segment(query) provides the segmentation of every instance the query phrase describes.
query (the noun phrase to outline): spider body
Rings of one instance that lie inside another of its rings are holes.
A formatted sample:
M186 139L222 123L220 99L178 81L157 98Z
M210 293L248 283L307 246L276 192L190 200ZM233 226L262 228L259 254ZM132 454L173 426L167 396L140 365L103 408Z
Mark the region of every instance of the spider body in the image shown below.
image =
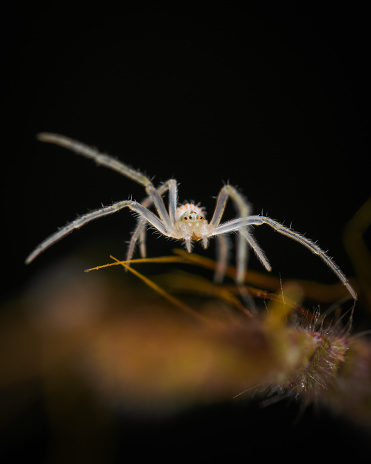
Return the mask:
M232 185L224 185L217 196L215 209L212 218L208 221L202 208L192 203L178 204L178 191L176 179L171 179L156 188L145 175L110 156L103 154L84 144L61 135L46 133L37 135L40 141L57 144L93 160L98 164L114 170L140 184L144 187L147 196L141 203L131 200L124 200L96 210L79 217L43 241L26 259L26 263L30 263L43 251L73 231L94 220L127 208L134 212L139 218L131 238L127 253L127 261L131 260L138 241L142 257L146 257L146 228L149 226L168 238L184 241L188 253L192 248L192 242L201 241L204 248L208 248L209 238L217 237L218 258L216 272L216 280L221 281L225 272L229 250L229 242L226 235L237 231L236 262L236 283L241 284L244 280L247 263L247 247L250 246L267 271L272 270L269 261L251 233L251 227L266 224L278 232L296 241L320 257L346 287L355 300L357 295L344 275L335 263L316 243L278 222L266 216L251 215L251 206L240 192ZM221 222L227 202L230 198L239 214L236 218L225 222ZM163 196L168 194L168 208L166 208Z
M178 207L176 210L174 230L170 230L170 236L179 239L184 239L186 244L187 250L191 252L191 242L203 240L205 249L208 243L208 238L211 234L211 227L205 217L204 212L201 208L196 205L187 203Z

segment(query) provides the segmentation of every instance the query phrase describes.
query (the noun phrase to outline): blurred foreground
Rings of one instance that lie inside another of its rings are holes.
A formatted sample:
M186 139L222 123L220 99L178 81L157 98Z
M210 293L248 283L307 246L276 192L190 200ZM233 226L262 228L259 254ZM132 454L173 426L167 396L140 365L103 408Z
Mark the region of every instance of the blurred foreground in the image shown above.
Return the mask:
M282 283L271 277L249 273L249 280L260 279L261 288L278 286L277 293L251 286L243 297L233 285L217 286L210 280L186 271L172 271L151 279L152 289L135 276L124 272L119 262L113 262L113 267L88 273L82 273L83 262L66 259L37 277L26 293L3 309L1 324L1 421L5 439L13 457L25 447L47 462L117 462L117 452L130 436L130 443L148 442L170 452L172 443L165 446L160 444L167 437L157 435L161 428L195 408L240 407L239 417L251 432L257 421L273 411L276 419L269 418L270 424L282 420L274 407L280 400L290 398L307 407L312 404L324 406L359 427L361 435L371 430L371 344L365 338L351 336L351 302L347 302L349 311L341 318L339 304L332 307L329 319L304 309L303 305L312 291L325 300L328 293L314 284ZM347 295L342 285L327 287L341 298ZM255 405L254 415L244 409L247 403ZM199 265L213 263L193 255ZM166 434L175 433L176 426L167 425ZM189 431L191 437L199 418L198 414ZM247 310L247 296L254 305ZM224 440L230 440L224 428Z

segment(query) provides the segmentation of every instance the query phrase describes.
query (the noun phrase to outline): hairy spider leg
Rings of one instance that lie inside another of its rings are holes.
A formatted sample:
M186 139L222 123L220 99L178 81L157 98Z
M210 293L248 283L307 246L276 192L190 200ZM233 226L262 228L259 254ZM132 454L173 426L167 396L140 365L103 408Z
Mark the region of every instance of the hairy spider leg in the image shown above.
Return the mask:
M250 233L243 230L241 230L242 235L244 236L248 243L255 253L258 258L261 262L267 271L269 272L273 269L272 268L264 252L258 244L256 240Z
M222 282L228 262L229 250L230 246L228 242L228 235L224 234L215 235L218 241L217 252L217 263L215 277L215 281L219 283ZM253 250L258 258L264 266L269 273L272 269L271 266L264 252L258 244L255 238L251 234L250 232L245 232L240 230L240 231L247 241L249 245Z
M217 283L221 283L224 277L228 263L229 254L230 246L229 239L228 235L217 235L217 261L214 278Z
M144 175L137 170L135 170L118 160L108 155L103 154L98 151L97 150L77 141L61 135L49 133L40 133L37 137L40 141L55 144L61 146L81 155L93 160L98 164L120 173L122 175L131 179L144 187L148 195L153 198L153 202L162 221L167 230L171 228L174 224L166 209L164 202L162 198L150 180Z
M157 216L152 212L144 207L139 202L128 200L118 202L106 207L93 211L78 218L65 226L55 233L50 236L39 245L35 249L26 259L26 264L28 264L49 247L66 236L73 231L96 219L112 214L121 210L122 209L127 207L138 214L162 234L166 235L166 228Z
M266 224L273 228L276 231L298 242L307 248L316 255L318 255L340 280L347 289L354 300L357 300L357 294L349 283L347 278L333 260L316 243L297 232L266 216L250 216L246 218L235 219L222 224L217 227L214 232L213 235L223 234L239 230L243 227L250 226L257 226Z
M148 221L146 219L140 218L135 229L134 230L128 247L126 260L129 261L132 259L137 241L139 240L141 257L144 258L146 257L146 225ZM170 179L160 186L157 190L160 196L164 195L168 190L169 194L169 215L172 222L175 223L175 215L177 204L178 198L177 183L175 179ZM141 202L142 206L149 208L153 203L153 197L148 196Z
M230 185L225 185L221 189L217 198L216 204L213 216L210 222L210 226L216 229L219 225L225 210L228 199L231 198L235 205L242 219L246 219L249 215L251 208L250 204L245 199L236 189ZM247 264L247 242L244 235L248 233L247 228L243 223L238 230L239 234L237 239L236 272L236 281L241 284L244 280ZM219 241L219 246L225 246ZM219 254L225 257L225 252ZM226 267L226 261L222 266Z

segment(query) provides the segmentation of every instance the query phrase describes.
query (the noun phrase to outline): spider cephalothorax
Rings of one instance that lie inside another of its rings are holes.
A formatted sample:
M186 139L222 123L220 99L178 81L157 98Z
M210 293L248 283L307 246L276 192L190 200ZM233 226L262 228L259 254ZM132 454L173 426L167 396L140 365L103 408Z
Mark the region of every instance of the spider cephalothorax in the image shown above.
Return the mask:
M189 248L189 241L200 241L201 239L205 241L204 246L207 247L207 238L209 226L208 222L205 217L204 211L197 205L187 203L180 206L176 209L174 231L174 235L178 235L179 239L185 239L187 248Z
M142 185L145 189L147 196L141 203L131 200L124 200L91 212L78 218L42 242L25 260L29 263L47 248L74 230L79 228L93 220L119 211L124 208L128 208L138 215L139 219L130 241L126 258L131 261L136 244L139 240L142 257L146 255L145 242L146 227L150 226L166 237L184 241L188 252L191 251L192 241L202 241L203 246L207 249L209 237L216 237L219 251L216 273L216 278L219 282L223 278L227 264L228 246L226 234L237 231L236 269L236 283L242 283L245 275L247 262L247 245L251 247L266 269L270 271L271 267L263 251L251 234L251 226L268 225L278 232L298 242L320 257L346 287L355 300L356 294L344 275L335 263L318 245L297 232L266 216L251 215L251 206L237 189L230 185L224 185L218 195L214 212L210 222L206 220L203 209L195 204L188 203L178 206L178 194L177 183L175 179L171 179L156 188L146 176L112 157L101 153L79 142L57 134L43 133L38 135L39 140L60 145L95 161L99 164L116 171ZM221 222L228 199L232 200L238 213L238 217L223 223ZM169 205L167 210L162 196L167 192ZM157 214L148 208L154 207Z

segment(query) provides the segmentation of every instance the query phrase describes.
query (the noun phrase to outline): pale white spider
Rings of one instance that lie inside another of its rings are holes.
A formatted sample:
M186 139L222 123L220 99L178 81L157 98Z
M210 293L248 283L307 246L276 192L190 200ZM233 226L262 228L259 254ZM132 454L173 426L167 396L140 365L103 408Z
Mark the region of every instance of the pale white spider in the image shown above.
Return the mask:
M133 200L120 201L113 204L93 211L78 218L65 226L41 243L26 259L27 264L34 260L39 254L74 230L78 229L93 220L119 211L124 208L128 208L137 214L139 219L130 241L127 254L127 260L131 260L136 243L139 239L141 253L144 258L146 254L145 243L145 229L149 225L166 237L178 240L184 240L187 251L191 253L192 241L200 241L206 250L210 237L216 237L218 242L218 260L216 272L216 280L221 282L227 265L228 245L226 234L237 231L236 272L236 280L238 284L243 283L247 264L247 245L250 245L267 271L271 271L271 267L264 253L250 232L250 227L266 224L278 232L298 242L320 257L335 274L345 286L355 300L357 295L335 262L315 243L289 228L268 217L255 215L250 215L251 209L250 205L240 193L232 185L224 185L220 191L216 201L215 211L210 222L206 220L203 209L194 204L185 204L178 206L177 181L171 178L156 189L151 181L144 175L112 157L101 153L79 142L60 135L48 133L42 133L37 136L40 141L57 144L93 160L98 164L112 169L142 185L148 196L140 203ZM240 217L222 223L221 221L227 202L229 198L233 201ZM162 196L168 192L168 211ZM157 215L148 208L152 206L156 207Z

